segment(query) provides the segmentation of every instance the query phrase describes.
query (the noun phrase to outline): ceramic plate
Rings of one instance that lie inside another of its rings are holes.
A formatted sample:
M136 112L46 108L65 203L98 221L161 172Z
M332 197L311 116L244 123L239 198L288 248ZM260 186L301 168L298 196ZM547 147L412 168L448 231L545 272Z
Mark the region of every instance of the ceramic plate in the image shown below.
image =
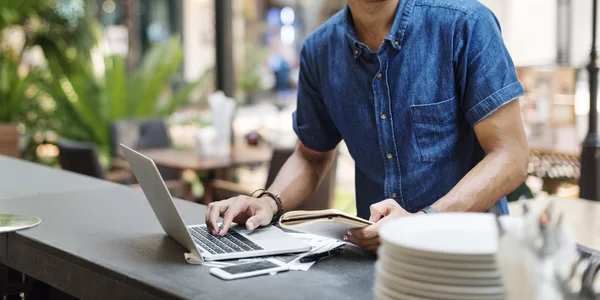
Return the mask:
M461 300L504 300L505 296L504 294L472 294L452 293L445 291L434 291L415 286L395 279L390 279L384 276L380 272L376 276L376 288L382 293L388 296L398 299L405 295L409 295L415 297L418 299L438 299Z
M493 295L504 294L505 290L502 285L480 286L469 286L447 285L428 283L396 276L388 272L384 269L379 269L378 271L377 278L383 280L382 283L399 284L397 285L407 286L421 290L442 293L462 295Z
M448 277L457 277L469 279L491 279L489 278L499 279L501 275L498 270L461 270L426 267L415 265L393 260L387 257L380 257L381 264L385 264L387 269L392 269L399 270L403 272L412 272L427 276Z
M0 233L17 231L28 228L38 225L42 221L38 217L22 215L10 214L0 214Z
M394 219L382 225L379 231L384 246L392 251L396 250L444 259L449 256L461 257L487 260L495 254L498 248L498 232L496 220L494 215L485 213L441 213L443 214L420 215Z
M463 286L480 286L501 285L502 283L501 278L465 278L450 276L441 276L425 275L414 272L404 272L401 270L395 269L388 265L379 265L378 267L383 269L390 274L412 280L414 280L426 283L441 284L445 284Z
M376 284L375 287L375 299L382 300L386 300L390 299L397 300L432 300L432 298L426 298L403 293L399 293L391 290L384 286Z
M399 261L419 266L439 268L450 269L479 270L493 270L498 269L495 260L487 261L455 260L445 260L421 257L401 252L394 252L381 246L381 251L379 252L379 256L385 256L395 261Z

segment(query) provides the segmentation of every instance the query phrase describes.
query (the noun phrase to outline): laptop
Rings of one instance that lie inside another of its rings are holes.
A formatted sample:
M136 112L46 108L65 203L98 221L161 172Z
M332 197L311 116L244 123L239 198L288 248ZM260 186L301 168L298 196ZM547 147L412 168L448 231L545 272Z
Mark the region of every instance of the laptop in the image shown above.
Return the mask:
M280 229L271 225L248 231L244 226L234 225L225 236L214 236L207 231L206 225L186 225L177 208L154 162L149 158L122 144L121 149L162 227L167 234L189 251L195 259L210 261L244 258L303 252L310 250L310 246L301 240L285 233Z

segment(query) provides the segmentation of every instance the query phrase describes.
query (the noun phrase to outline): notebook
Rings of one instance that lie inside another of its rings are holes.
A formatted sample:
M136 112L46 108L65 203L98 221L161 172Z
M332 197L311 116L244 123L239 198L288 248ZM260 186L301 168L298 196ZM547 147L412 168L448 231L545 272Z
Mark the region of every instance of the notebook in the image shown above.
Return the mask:
M280 227L300 232L308 233L341 241L346 231L352 228L361 228L373 224L373 222L357 217L335 209L326 209L328 210L304 211L300 210L287 212L280 217L279 222Z

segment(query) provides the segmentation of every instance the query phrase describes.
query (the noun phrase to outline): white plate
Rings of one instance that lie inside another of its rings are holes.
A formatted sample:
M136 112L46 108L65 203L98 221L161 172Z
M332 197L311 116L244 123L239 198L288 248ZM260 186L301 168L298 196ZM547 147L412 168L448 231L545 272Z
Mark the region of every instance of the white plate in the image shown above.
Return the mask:
M391 300L402 299L394 292L393 292L386 288L381 286L382 285L376 285L374 290L375 292L375 299L380 300L384 300L393 299Z
M399 293L391 290L386 287L376 283L375 288L375 299L380 300L386 300L390 299L395 300L432 300L432 298L427 298L416 296L411 295L409 294Z
M457 270L437 268L418 266L399 261L397 261L384 257L380 257L381 264L385 264L387 269L394 269L403 272L412 272L427 276L431 276L458 277L468 279L488 279L495 278L499 279L501 276L499 270Z
M380 274L377 274L376 279L376 288L387 296L400 299L403 295L408 295L419 298L416 299L438 299L461 300L505 300L505 294L465 294L434 291L411 285L401 281L394 280L390 280Z
M383 269L387 272L393 275L402 277L411 280L419 281L424 283L443 284L469 286L480 286L501 285L503 281L499 278L465 278L449 276L441 276L425 275L414 272L404 272L401 270L394 269L389 266L391 265L379 265L378 263L378 267Z
M412 252L423 255L444 257L453 256L478 259L482 258L487 259L495 254L498 248L498 229L494 215L486 213L439 213L441 214L418 215L394 219L382 225L378 232L385 247L393 251L397 248L406 252Z
M24 215L8 214L0 214L0 233L17 231L35 226L41 223L41 220L37 217Z
M440 253L421 251L395 245L388 242L382 241L380 248L388 249L388 253L389 252L405 255L411 257L426 259L432 259L453 262L485 263L490 263L494 262L495 258L493 255L460 255L445 253Z
M466 286L446 285L429 283L425 283L420 281L412 280L391 274L381 267L377 272L377 277L383 284L388 283L394 285L396 284L410 287L429 292L445 293L449 294L468 295L495 295L504 294L505 290L502 285L482 286Z
M465 260L467 261L455 260L444 260L432 258L426 258L415 256L414 255L400 252L394 252L389 250L382 246L379 252L379 257L385 256L393 260L408 263L419 266L452 269L477 270L495 270L497 267L495 260L487 261L473 261Z

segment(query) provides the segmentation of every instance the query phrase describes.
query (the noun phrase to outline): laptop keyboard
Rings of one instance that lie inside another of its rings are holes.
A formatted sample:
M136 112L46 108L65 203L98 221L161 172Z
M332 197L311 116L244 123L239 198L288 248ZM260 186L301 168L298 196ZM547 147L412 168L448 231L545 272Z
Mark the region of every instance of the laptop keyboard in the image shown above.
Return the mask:
M212 254L219 254L250 251L263 250L263 248L231 229L225 236L214 236L208 232L206 226L195 226L189 228L189 230L195 243L196 243L204 249Z

